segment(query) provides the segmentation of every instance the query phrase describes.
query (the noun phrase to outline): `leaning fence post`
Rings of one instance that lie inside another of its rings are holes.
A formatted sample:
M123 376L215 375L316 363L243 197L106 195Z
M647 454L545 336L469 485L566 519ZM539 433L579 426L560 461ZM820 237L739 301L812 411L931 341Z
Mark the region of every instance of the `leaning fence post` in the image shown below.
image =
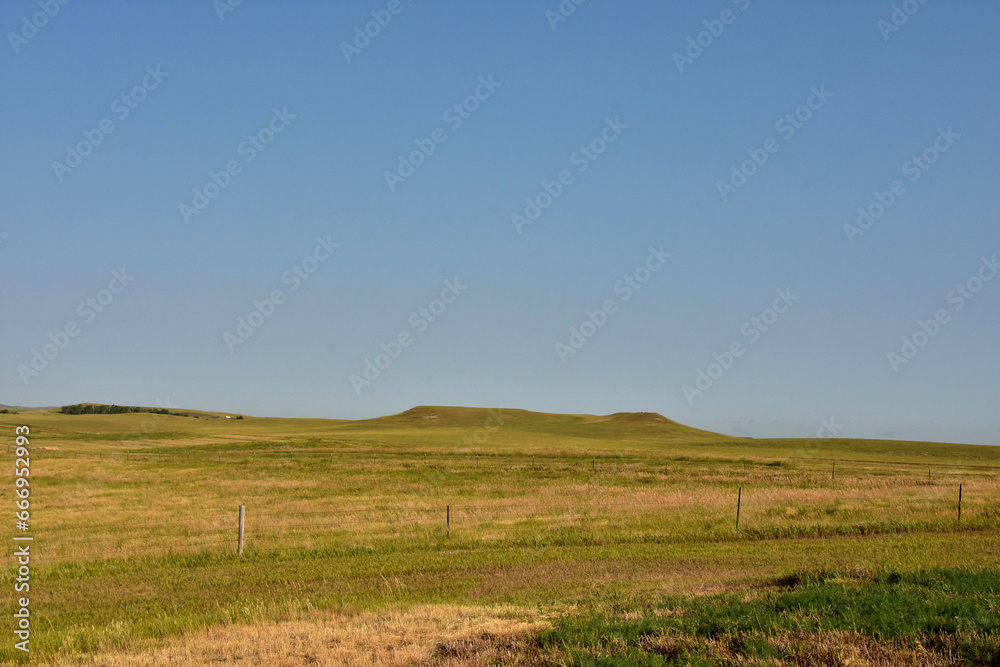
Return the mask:
M244 505L239 505L239 513L238 536L238 546L237 551L238 555L242 555L244 546L244 529L245 507Z
M961 482L959 486L958 509L958 521L960 522L961 518L962 498L962 486Z
M742 487L740 487L738 491L738 499L736 519L736 529L738 532L739 526L740 511L741 501L741 497Z
M450 505L446 505L446 536L450 538Z

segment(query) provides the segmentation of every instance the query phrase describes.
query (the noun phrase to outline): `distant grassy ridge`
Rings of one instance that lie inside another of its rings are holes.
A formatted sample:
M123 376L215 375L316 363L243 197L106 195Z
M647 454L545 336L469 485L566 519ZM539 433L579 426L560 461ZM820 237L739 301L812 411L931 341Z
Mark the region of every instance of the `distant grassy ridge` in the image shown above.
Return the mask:
M153 445L162 440L179 445L186 440L206 444L208 438L218 444L273 440L308 442L311 448L325 442L366 441L387 451L398 448L429 452L516 454L531 452L568 455L643 453L716 458L763 457L786 459L904 462L922 464L1000 466L1000 447L941 443L842 439L757 439L737 438L692 428L653 413L620 413L604 416L547 414L514 409L493 409L434 406L420 406L399 414L364 420L288 419L251 417L226 419L227 414L184 409L183 413L200 419L185 419L172 414L140 414L61 414L55 410L28 411L18 415L0 415L0 424L18 425L26 422L37 435L77 442L108 443L117 439L129 447Z

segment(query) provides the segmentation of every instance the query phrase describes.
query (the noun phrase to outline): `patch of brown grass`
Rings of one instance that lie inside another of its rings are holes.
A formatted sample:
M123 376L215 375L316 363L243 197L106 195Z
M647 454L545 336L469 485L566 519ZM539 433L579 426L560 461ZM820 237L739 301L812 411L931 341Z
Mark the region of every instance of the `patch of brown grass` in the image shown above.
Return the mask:
M363 667L381 665L398 667L424 665L447 667L462 665L527 664L531 635L549 624L532 611L511 607L471 607L451 605L424 605L408 609L379 612L313 612L303 619L216 627L175 637L168 641L127 652L104 653L91 656L69 656L47 663L53 667L84 665L96 667L129 667L229 665L288 667L303 665Z

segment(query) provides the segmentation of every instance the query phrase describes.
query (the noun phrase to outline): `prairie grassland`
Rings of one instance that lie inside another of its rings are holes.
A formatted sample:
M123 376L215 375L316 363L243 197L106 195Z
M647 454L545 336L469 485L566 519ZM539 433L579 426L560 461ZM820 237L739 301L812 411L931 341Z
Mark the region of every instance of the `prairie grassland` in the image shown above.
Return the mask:
M804 463L769 465L726 461L667 461L640 456L604 458L595 471L592 457L546 457L481 457L478 464L467 457L438 457L425 463L418 456L383 456L381 460L320 454L315 451L248 457L230 452L226 458L134 455L129 459L59 458L45 451L33 461L34 520L41 561L50 565L66 559L123 557L214 549L235 550L238 504L246 506L246 549L401 546L416 548L466 542L497 546L553 544L578 545L654 541L733 540L738 497L742 535L769 537L954 529L957 522L958 484L963 484L962 525L967 528L1000 527L1000 480L996 474L975 468L934 471L930 482L914 470L841 464L834 479L832 469Z
M470 663L469 651L508 653L509 663L542 655L527 638L542 620L603 600L751 590L794 572L841 569L914 571L930 567L995 568L1000 556L1000 451L992 447L861 441L763 441L729 438L692 429L650 415L594 417L422 407L399 416L362 422L201 418L133 414L72 416L43 412L1 416L0 425L28 424L32 428L33 642L36 657L64 664L196 664L213 661L282 664L313 655L319 664L349 664L336 657L351 654L349 634L383 622L387 639L359 652L358 664ZM237 505L246 505L245 554L236 556ZM283 636L270 643L252 640L270 632ZM957 517L958 485L963 484L961 524ZM12 585L14 567L3 568L4 585ZM3 645L0 660L14 660L13 648ZM391 629L415 623L412 636ZM740 488L740 531L734 530ZM10 496L13 477L1 481Z

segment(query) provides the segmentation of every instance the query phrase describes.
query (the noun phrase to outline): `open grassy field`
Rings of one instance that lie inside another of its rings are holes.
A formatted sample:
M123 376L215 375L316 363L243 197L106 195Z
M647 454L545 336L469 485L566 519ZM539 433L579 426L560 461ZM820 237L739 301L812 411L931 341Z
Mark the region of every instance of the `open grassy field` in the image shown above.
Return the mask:
M44 410L0 415L13 463L14 426L31 428L32 659L40 664L699 664L776 664L803 656L807 664L978 664L997 653L997 576L1000 553L1000 447L884 441L740 439L692 429L653 414L548 415L515 410L420 407L396 416L360 421L253 418L187 411L188 417L146 414L66 415ZM237 509L246 506L244 554L237 555ZM19 654L9 642L0 647L0 660L16 661ZM8 559L2 585L13 587L16 565ZM3 480L4 493L14 502L13 474Z

